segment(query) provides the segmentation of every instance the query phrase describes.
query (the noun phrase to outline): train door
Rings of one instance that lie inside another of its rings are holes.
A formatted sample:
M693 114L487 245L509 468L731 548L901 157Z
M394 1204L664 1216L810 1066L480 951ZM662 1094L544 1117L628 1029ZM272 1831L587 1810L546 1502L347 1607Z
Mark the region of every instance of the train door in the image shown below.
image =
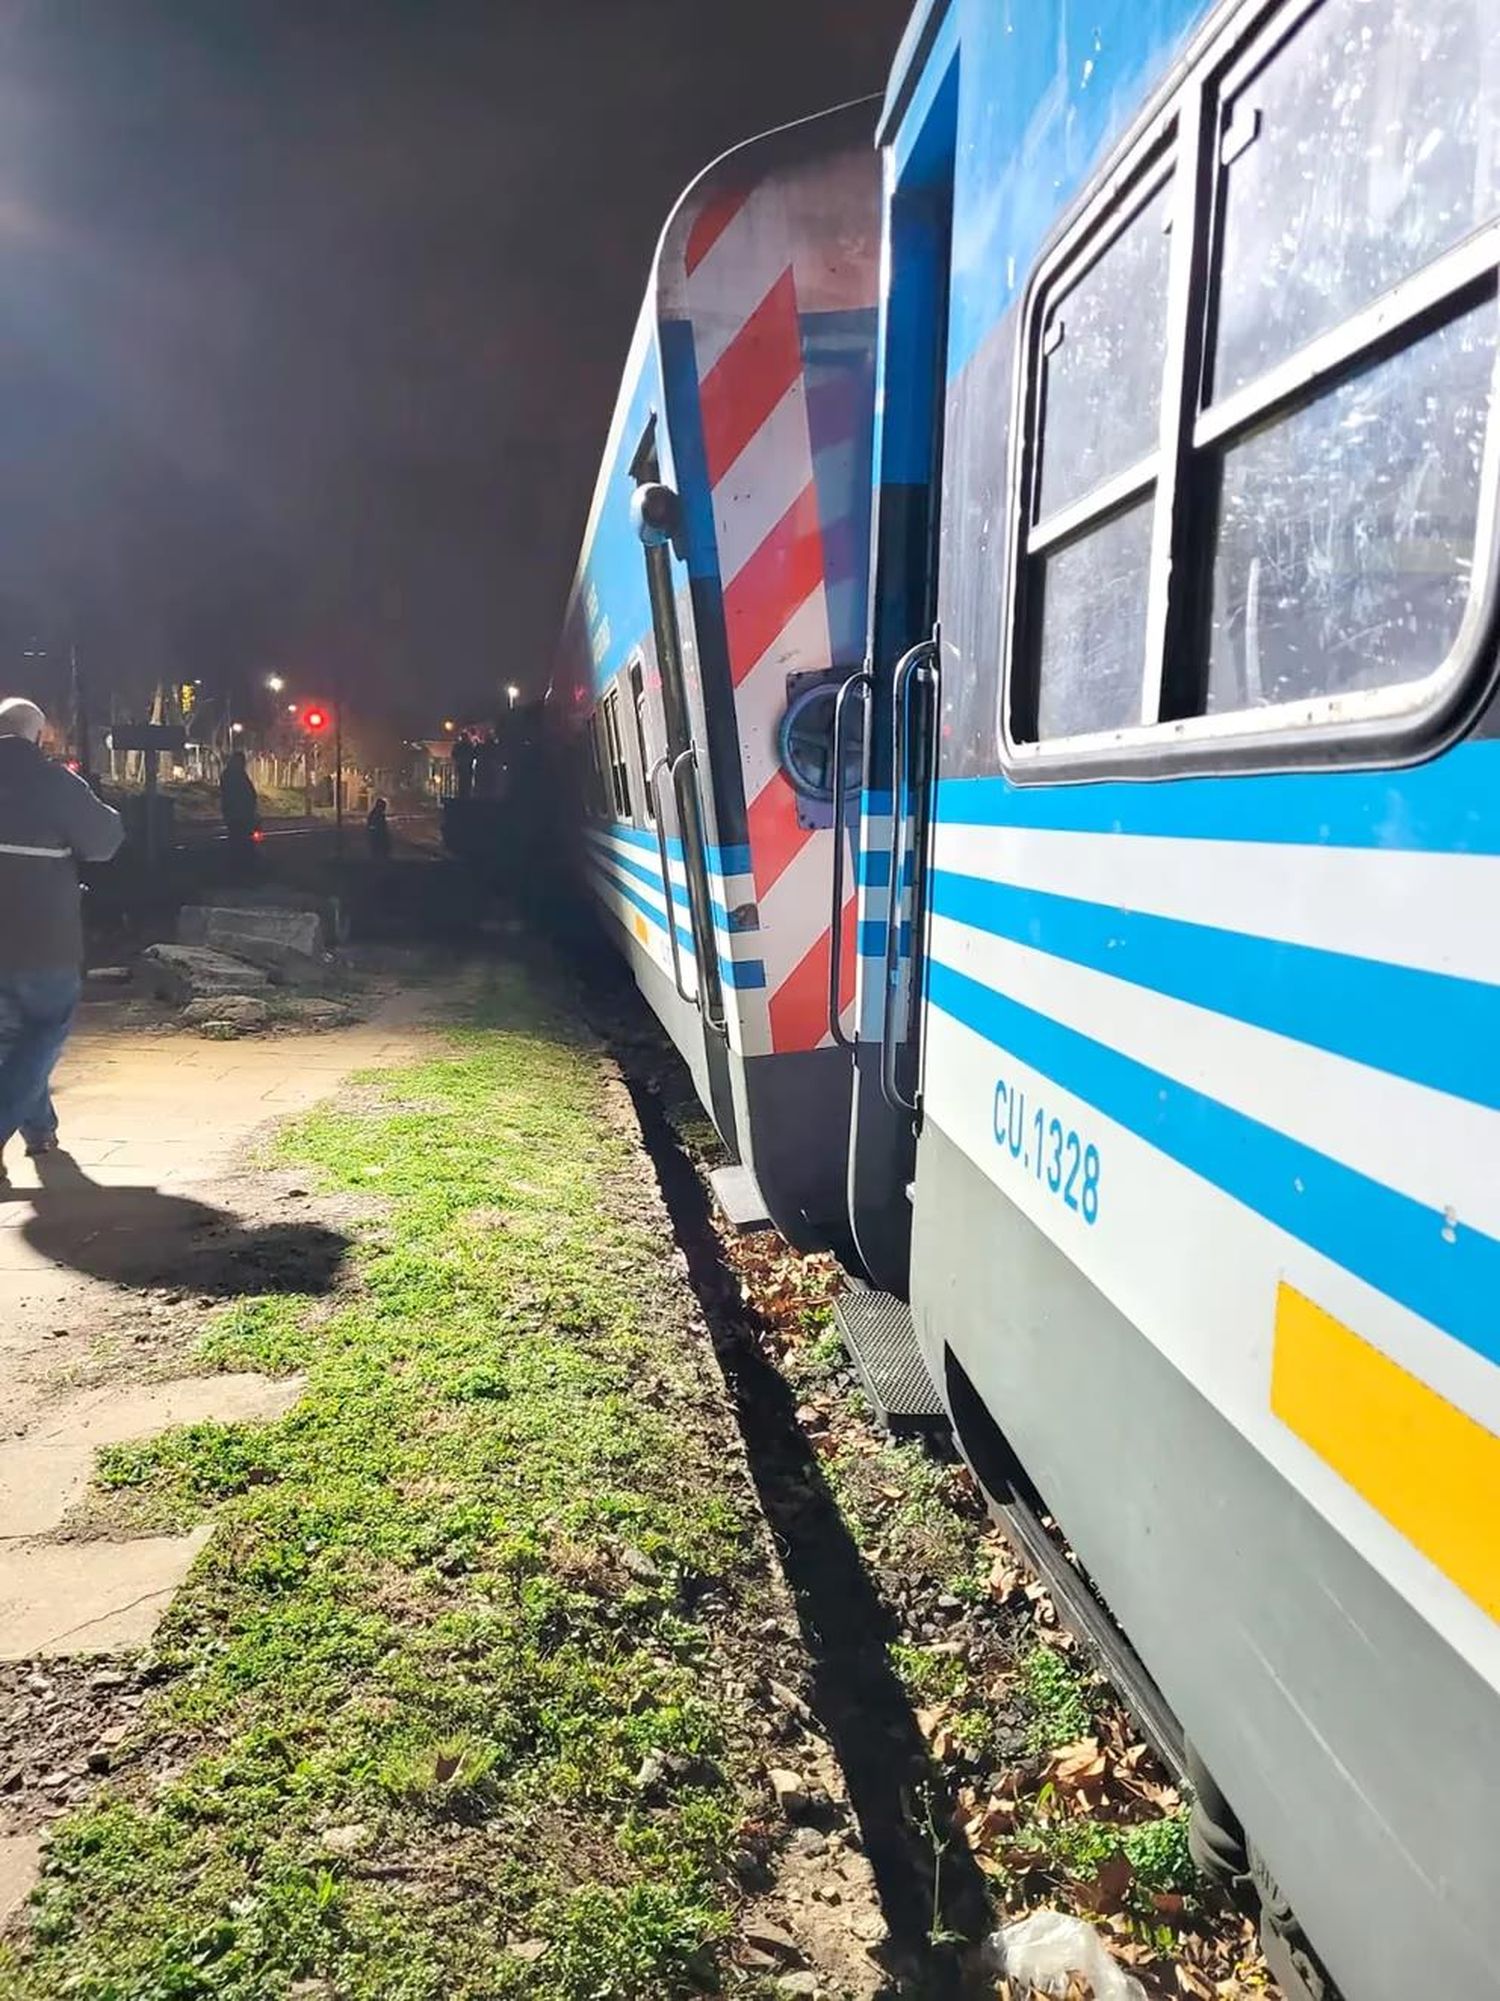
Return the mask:
M864 777L856 826L858 948L848 1195L852 1230L864 1268L876 1287L905 1298L908 1280L917 1070L912 943L921 937L920 872L912 863L923 847L934 714L930 640L936 615L945 355L958 75L956 43L949 63L932 65L886 145L886 274L879 342L869 669L848 690L842 704L840 773L857 706L864 709Z
M664 524L653 525L649 507L640 510L640 525L660 686L665 743L662 753L649 767L647 781L648 814L655 827L666 897L673 976L680 999L696 1007L702 1020L709 1109L719 1134L732 1153L738 1153L723 990L715 931L698 760L677 615L670 535ZM662 493L654 417L629 468L639 495L648 499L652 488ZM678 846L692 952L684 956L677 918L680 906L674 845ZM632 686L632 696L644 754L643 687Z

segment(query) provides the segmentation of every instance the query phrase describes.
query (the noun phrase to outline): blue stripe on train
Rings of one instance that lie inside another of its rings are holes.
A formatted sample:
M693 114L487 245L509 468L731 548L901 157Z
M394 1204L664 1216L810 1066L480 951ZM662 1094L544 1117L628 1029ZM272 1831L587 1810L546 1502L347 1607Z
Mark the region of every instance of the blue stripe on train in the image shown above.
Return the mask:
M611 865L625 870L660 893L662 884L660 864L654 842L639 860L624 856L608 844L606 837L595 833L596 853L608 859ZM758 912L750 922L736 920L720 900L710 898L711 911L715 925L736 936L759 930ZM678 908L690 908L686 886L674 881L672 885L673 902Z
M710 870L724 876L747 875L751 873L750 851L748 845L717 846L706 843L706 857ZM609 822L585 829L595 838L611 836L649 851L654 858L657 852L657 839L655 834L621 822ZM682 860L682 846L679 838L668 836L666 843L669 859Z
M1493 1308L1500 1291L1500 1242L1460 1224L1449 1240L1443 1215L1199 1092L984 986L942 963L930 968L930 1004L1094 1107L1169 1158L1493 1362L1500 1362L1500 1319ZM1108 1159L1100 1179L1100 1205L1108 1200Z
M861 848L857 860L857 881L862 888L888 888L890 877L890 856L888 848ZM909 846L904 857L903 874L903 886L909 889L914 878L914 856Z
M1495 804L1500 783L1500 741L1476 741L1460 745L1429 763L1397 771L1313 772L1068 785L1014 786L1000 776L940 781L936 816L941 824L1014 826L1025 829L1448 853L1500 854L1500 814Z
M636 860L601 845L596 850L596 855L606 859L613 869L625 872L651 889L660 897L662 890L662 879L659 864ZM672 899L675 909L690 911L690 899L685 886L674 881L671 886ZM728 915L723 905L715 899L710 900L715 924L729 931Z
M664 905L657 899L643 896L601 860L595 859L591 864L597 874L659 930L666 931ZM758 960L733 960L720 951L717 953L721 978L725 985L738 990L762 989L767 985L764 964ZM678 923L675 928L680 948L690 953L695 949L692 932Z
M884 920L862 919L858 927L858 951L860 956L883 959L886 952L887 926ZM911 946L911 928L909 922L902 921L898 955L902 958L909 958Z
M1182 920L1150 915L942 870L932 877L932 913L1104 974L1492 1108L1500 1108L1500 987Z

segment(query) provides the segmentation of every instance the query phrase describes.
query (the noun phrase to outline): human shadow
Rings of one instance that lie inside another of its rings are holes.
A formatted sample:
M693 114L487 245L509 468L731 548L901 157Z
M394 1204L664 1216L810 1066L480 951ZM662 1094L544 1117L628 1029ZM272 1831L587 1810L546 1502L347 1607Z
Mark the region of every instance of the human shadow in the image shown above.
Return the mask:
M60 1150L39 1156L35 1164L41 1187L28 1193L34 1213L19 1229L24 1242L54 1263L118 1285L137 1288L168 1286L221 1298L282 1292L319 1294L330 1290L339 1278L351 1241L344 1233L313 1223L254 1226L213 1205L148 1186L111 1186L92 1180L69 1154Z

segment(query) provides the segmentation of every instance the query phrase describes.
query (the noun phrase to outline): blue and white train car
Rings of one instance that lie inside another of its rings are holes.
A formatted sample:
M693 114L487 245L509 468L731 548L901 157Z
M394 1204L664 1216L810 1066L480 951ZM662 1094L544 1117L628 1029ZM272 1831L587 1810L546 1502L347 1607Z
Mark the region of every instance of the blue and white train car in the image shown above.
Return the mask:
M568 619L559 684L594 745L592 872L602 908L715 1115L794 1240L838 1243L892 1298L861 1295L883 1327L900 1300L975 1471L1017 1519L1056 1518L1133 1648L1146 1706L1185 1738L1200 1786L1199 1841L1260 1889L1275 1962L1290 1990L1370 2001L1500 1993L1500 1064L1500 710L1496 704L1500 424L1494 422L1500 241L1500 4L1475 0L921 0L874 132L858 110L741 149L692 190L665 233L612 434Z
M853 887L837 927L829 914L835 849L828 751L836 692L864 655L881 200L869 104L806 121L733 150L688 189L663 231L622 385L564 627L553 690L592 757L586 835L590 884L607 927L685 1058L723 1138L755 1180L748 1194L799 1245L846 1247L845 1149L850 1085L834 1032L854 1002Z
M1271 1909L1293 1908L1316 1952L1283 1926L1277 1964L1365 2001L1500 1993L1500 708L1496 708L1497 266L1500 262L1500 8L1491 0L928 0L905 39L881 120L887 211L879 492L873 708L895 712L863 801L862 1065L917 1117L887 1118L863 1160L869 1214L910 1177L910 1298L922 1347L973 1464L993 1490L1023 1482L1058 1520L1242 1827ZM907 940L884 954L893 792ZM889 366L902 340L936 357L935 381Z

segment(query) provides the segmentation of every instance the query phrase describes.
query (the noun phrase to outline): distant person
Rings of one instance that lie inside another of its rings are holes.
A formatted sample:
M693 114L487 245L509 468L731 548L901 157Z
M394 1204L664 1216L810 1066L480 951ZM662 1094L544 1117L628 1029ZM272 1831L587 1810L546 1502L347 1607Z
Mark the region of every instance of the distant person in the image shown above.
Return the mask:
M485 797L493 796L497 792L500 766L500 747L495 738L493 731L486 731L475 750L474 789L477 795Z
M124 838L121 817L92 793L86 783L40 748L46 718L29 699L0 700L0 1185L7 1181L2 1150L19 1131L29 1155L47 1153L57 1146L57 1120L50 1093L51 1074L64 1046L81 991L83 947L77 862L108 860Z
M389 860L392 849L392 839L389 821L389 805L385 796L378 796L374 800L366 819L366 829L368 846L372 858L377 861Z
M219 790L221 815L231 850L242 856L251 852L259 821L259 800L243 752L236 751L227 759L220 779Z
M477 753L477 747L467 731L461 731L452 745L451 760L454 772L456 796L460 799L471 797L474 787Z

